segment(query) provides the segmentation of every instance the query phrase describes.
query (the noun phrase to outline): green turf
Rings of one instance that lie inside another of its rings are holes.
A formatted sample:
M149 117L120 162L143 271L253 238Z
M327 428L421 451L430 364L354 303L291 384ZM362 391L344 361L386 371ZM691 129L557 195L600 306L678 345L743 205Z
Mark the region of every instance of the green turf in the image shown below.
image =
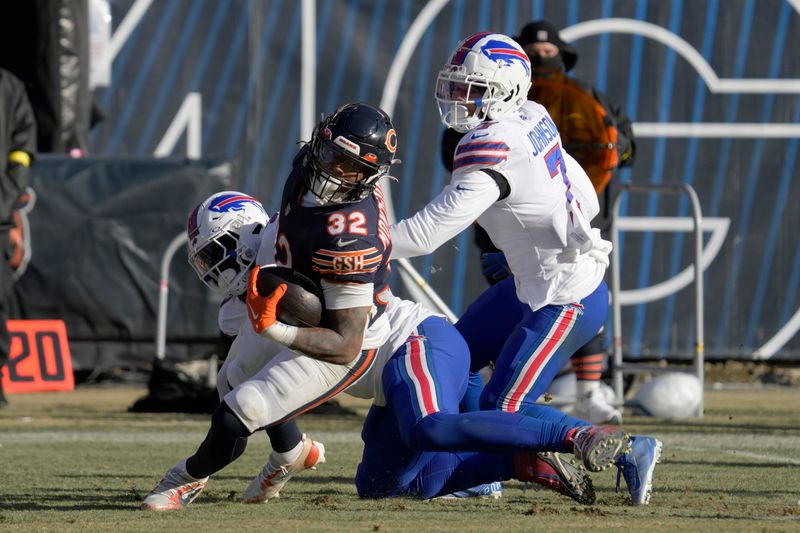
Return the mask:
M635 432L654 434L665 442L664 460L657 470L654 496L649 507L629 507L626 492L614 492L615 475L610 471L592 475L598 492L598 503L586 508L554 493L529 487L517 482L507 482L500 500L450 500L427 502L404 499L368 501L358 499L352 481L361 450L359 417L302 417L301 428L326 444L328 460L318 471L301 474L287 485L281 498L262 505L240 504L241 493L267 457L268 447L262 435L253 436L244 457L212 478L205 493L182 513L154 513L138 511L138 503L171 465L192 452L202 439L208 424L206 416L133 414L125 410L143 392L143 388L84 388L72 393L12 396L10 407L0 412L0 531L281 531L575 531L581 529L643 531L800 531L800 390L795 388L707 393L705 418L679 424L629 416L625 426Z

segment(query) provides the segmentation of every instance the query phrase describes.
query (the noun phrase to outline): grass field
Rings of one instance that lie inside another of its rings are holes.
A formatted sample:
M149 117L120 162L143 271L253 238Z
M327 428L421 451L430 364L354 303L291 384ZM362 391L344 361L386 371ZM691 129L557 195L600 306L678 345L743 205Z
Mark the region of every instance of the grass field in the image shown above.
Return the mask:
M326 531L573 531L578 529L644 531L800 531L800 389L788 387L707 392L705 418L679 423L628 416L626 429L658 436L665 444L663 463L658 467L651 506L629 507L625 491L614 492L615 474L608 471L593 475L599 501L591 507L580 506L562 496L515 482L507 482L500 500L438 500L427 502L406 499L368 501L357 498L352 480L361 450L359 417L304 416L300 420L302 429L326 444L328 460L318 471L301 474L288 484L279 500L256 506L240 503L242 490L264 463L269 449L261 433L253 436L246 452L237 462L213 477L206 492L182 513L150 513L137 510L140 501L170 466L193 451L206 432L207 416L127 413L127 407L146 392L142 387L118 386L110 388L88 387L69 393L12 396L10 406L0 413L0 531ZM354 404L359 412L365 412L363 404Z

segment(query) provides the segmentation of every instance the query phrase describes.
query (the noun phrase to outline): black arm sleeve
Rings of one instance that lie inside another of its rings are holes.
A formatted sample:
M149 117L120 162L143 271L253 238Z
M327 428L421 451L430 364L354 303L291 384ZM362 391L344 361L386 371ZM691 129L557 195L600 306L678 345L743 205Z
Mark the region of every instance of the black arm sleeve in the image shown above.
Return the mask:
M500 194L498 198L498 201L502 200L508 197L510 193L510 186L506 178L499 172L493 169L481 169L481 171L485 173L493 179L497 185L500 191Z
M12 125L11 140L9 152L18 151L22 151L33 157L36 150L36 125L33 110L22 82L17 82L15 86L13 101L14 105Z

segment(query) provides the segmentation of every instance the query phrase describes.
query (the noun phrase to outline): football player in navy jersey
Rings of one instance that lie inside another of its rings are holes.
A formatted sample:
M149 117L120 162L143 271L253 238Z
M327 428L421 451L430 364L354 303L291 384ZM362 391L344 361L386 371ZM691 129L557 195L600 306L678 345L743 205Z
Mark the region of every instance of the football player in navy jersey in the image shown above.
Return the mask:
M374 350L382 345L388 336L389 325L384 314L386 302L382 295L388 292L390 272L388 264L391 252L387 218L378 180L389 172L397 146L397 135L388 116L380 110L364 104L350 104L341 108L324 120L315 131L311 143L301 149L283 192L276 245L276 263L300 272L318 284L324 296L328 327L301 330L278 325L266 331L265 335L323 361L345 364L355 361L351 374L355 379L370 365Z

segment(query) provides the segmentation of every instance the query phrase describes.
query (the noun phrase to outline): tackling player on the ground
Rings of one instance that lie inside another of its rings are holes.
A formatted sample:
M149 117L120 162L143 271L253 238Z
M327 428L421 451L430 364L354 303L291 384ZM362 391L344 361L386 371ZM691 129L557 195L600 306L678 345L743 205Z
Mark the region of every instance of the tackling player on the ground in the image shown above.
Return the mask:
M414 437L416 421L426 415L433 415L417 433L430 433L425 440L441 439L444 432L432 431L440 414L433 411L457 411L458 400L463 392L469 359L463 341L452 326L420 305L388 295L386 312L393 331L376 356L375 369L347 391L363 398L378 398L368 416L363 436L366 443L364 459L356 480L358 489L363 496L380 497L407 493L422 497L437 496L450 486L459 487L471 480L516 478L536 482L585 503L592 503L594 495L590 481L581 468L562 462L553 454L512 453L491 455L482 467L472 459L470 467L457 476L439 469L421 468L425 465L459 464L462 460L454 454L430 454L404 444ZM211 196L192 212L189 224L189 259L200 279L213 289L229 295L222 303L218 317L221 330L234 338L230 352L218 376L218 386L221 396L254 374L281 350L282 346L257 334L248 320L244 300L249 266L260 263L272 264L278 224L276 214L268 222L260 202L242 193L226 191ZM491 485L481 483L465 491L468 495L491 494ZM273 440L275 430L296 424L293 420L267 430ZM417 389L423 392L423 401L414 401ZM420 471L416 478L407 477L412 468ZM384 441L387 434L405 436ZM484 425L474 431L491 429ZM417 371L403 371L404 366ZM506 428L493 433L507 433ZM150 508L155 508L151 497Z
M591 181L577 162L562 149L558 130L544 107L527 99L532 71L528 57L516 42L504 35L484 31L461 40L439 73L435 92L443 124L465 133L455 152L452 180L439 195L415 215L391 227L395 258L427 254L478 220L496 246L504 252L514 277L491 287L469 307L457 326L470 347L473 371L495 360L494 372L480 397L481 408L549 417L535 403L571 355L593 337L607 319L608 290L603 280L611 247L589 223L600 209ZM653 477L650 465L631 465L622 460L620 466L626 474L634 503L647 503ZM640 462L654 463L660 453L661 443L653 438L638 437L633 444Z

